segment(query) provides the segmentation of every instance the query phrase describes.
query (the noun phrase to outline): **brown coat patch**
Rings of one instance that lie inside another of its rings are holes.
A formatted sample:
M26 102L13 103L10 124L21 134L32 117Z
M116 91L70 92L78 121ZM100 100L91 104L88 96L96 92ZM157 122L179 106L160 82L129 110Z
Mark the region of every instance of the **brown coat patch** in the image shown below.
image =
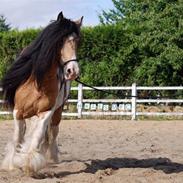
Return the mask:
M39 113L44 112L49 110L54 106L58 92L58 88L57 69L57 65L53 65L48 73L44 76L42 87L38 90L36 83L32 76L22 85L17 89L15 96L15 105L14 110L18 110L17 115L17 119L22 119L29 118L35 115L39 115Z

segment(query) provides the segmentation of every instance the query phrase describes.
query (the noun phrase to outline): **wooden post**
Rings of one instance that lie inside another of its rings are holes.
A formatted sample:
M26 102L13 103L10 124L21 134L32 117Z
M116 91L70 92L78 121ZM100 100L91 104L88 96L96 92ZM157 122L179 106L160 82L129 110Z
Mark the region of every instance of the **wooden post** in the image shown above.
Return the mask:
M81 118L82 116L82 108L83 94L83 88L82 84L78 84L78 101L77 106L78 114L78 118Z
M136 83L133 83L132 85L132 89L131 93L132 97L131 101L132 109L132 118L130 119L135 120L136 120L136 97L134 96L137 96L137 92Z

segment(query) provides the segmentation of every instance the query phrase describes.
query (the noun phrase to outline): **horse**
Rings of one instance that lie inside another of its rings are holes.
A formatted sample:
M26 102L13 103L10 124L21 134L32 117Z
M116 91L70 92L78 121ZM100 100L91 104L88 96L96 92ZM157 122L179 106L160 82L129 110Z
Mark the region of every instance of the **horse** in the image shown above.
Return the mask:
M58 154L57 137L59 130L59 125L64 104L68 97L72 80L76 79L79 75L80 71L77 56L77 51L81 37L80 28L82 24L83 17L76 21L65 18L62 12L57 15L57 19L53 21L45 28L41 32L31 44L24 48L10 68L3 79L2 84L4 96L6 101L13 111L14 129L13 139L6 147L6 153L2 164L2 168L8 170L20 169L29 174L31 173L35 173L46 166L49 161L58 163ZM30 119L36 115L36 120L30 138L25 138L26 126L26 120Z

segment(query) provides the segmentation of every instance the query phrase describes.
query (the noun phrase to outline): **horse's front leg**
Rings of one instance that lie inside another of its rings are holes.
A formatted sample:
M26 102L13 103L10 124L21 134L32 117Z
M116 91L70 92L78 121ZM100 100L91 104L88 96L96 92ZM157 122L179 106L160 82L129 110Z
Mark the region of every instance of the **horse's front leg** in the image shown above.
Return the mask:
M59 107L54 113L52 117L50 126L49 127L47 135L48 135L48 146L47 155L48 161L56 163L60 162L59 161L59 156L58 158L59 152L57 141L57 137L59 132L59 124L61 119L62 107Z
M19 152L19 151L24 140L25 131L26 129L26 125L25 120L18 120L16 116L17 112L17 110L15 110L13 111L14 125L14 132L12 142L9 142L6 147L6 152L5 157L2 163L2 168L7 170L11 170L15 168L16 168L15 161L14 163L14 158L17 152Z
M47 157L47 161L51 163L58 163L59 161L59 151L57 142L57 138L59 131L59 125L51 125L49 129L48 136L48 146L46 155Z
M42 146L44 143L46 131L49 123L54 111L54 108L53 110L47 111L39 114L39 119L37 122L36 128L32 136L29 146L28 151L28 155L25 161L25 170L27 173L31 172L35 172L44 167L46 163L44 155L42 148Z
M16 148L20 148L21 145L24 141L24 137L26 129L26 125L25 120L18 120L16 116L17 110L15 110L13 111L14 125L14 130L13 141Z
M49 122L54 111L54 107L53 109L45 112L40 113L37 121L35 121L36 125L33 131L32 130L31 138L30 136L26 138L24 143L21 144L21 148L17 148L17 142L21 142L22 140L22 136L19 132L21 131L18 124L22 124L15 120L14 143L15 142L16 142L14 146L11 146L11 148L9 148L10 155L6 157L3 163L7 162L14 167L22 169L28 174L35 172L44 167L46 163L42 147L43 142L44 144L45 133L47 129L48 125ZM14 150L19 149L18 152Z

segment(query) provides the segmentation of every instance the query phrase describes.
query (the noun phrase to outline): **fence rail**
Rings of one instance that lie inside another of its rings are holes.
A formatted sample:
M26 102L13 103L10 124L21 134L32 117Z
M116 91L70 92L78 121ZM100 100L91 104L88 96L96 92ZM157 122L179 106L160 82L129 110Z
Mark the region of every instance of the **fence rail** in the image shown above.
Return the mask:
M122 116L131 116L131 120L136 120L138 115L139 116L183 116L183 111L179 112L138 112L137 109L137 104L150 103L158 103L156 104L163 103L172 103L181 104L183 103L183 99L174 99L176 98L171 99L165 98L167 99L156 98L158 99L144 99L140 98L132 97L129 99L84 99L84 97L83 93L88 90L92 91L94 89L87 87L83 86L82 84L78 84L78 87L71 87L72 92L73 91L77 91L78 93L77 99L70 99L66 102L70 103L74 103L77 104L77 111L75 112L65 112L61 115L66 116L75 116L79 118L82 118L82 116L93 116L104 115L117 116L115 115ZM150 87L138 86L134 83L133 82L132 86L123 87L96 87L96 88L101 90L126 91L130 91L131 95L132 96L137 96L138 91L168 91L166 90L175 91L182 91L183 93L183 86L160 87ZM105 105L107 103L115 104L116 103L121 103L122 105L126 103L130 104L130 110L126 111L110 111L106 110L102 111L87 111L83 110L86 103L92 104L93 103L97 104L101 103ZM6 111L0 111L0 115L10 114L12 112ZM0 104L1 103L5 102L2 100L0 100ZM2 90L0 87L0 91Z

